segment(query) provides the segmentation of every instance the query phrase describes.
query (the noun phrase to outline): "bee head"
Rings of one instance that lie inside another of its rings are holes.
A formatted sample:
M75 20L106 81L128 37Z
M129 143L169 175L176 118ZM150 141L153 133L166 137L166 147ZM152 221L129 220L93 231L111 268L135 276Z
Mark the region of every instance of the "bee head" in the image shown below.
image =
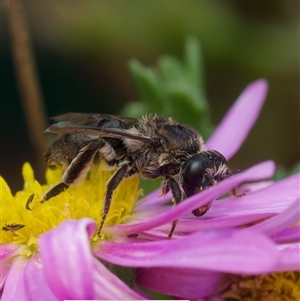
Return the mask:
M187 196L193 195L216 184L221 181L230 176L231 172L227 165L226 159L223 155L218 152L214 150L209 151L201 152L189 158L185 163L183 167L183 177L182 186Z

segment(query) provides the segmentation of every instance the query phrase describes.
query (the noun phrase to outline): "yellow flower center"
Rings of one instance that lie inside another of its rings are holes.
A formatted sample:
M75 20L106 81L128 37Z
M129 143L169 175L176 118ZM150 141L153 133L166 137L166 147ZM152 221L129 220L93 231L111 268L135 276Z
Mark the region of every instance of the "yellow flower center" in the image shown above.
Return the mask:
M24 189L18 192L13 196L8 185L2 177L0 177L0 194L1 206L0 210L1 222L0 244L11 243L27 245L25 250L27 257L38 250L38 239L41 234L50 230L58 225L63 221L69 219L79 219L85 217L89 217L95 220L99 224L101 217L101 210L107 183L114 171L103 170L103 164L93 167L82 184L76 187L71 187L57 196L44 203L39 203L46 191L61 181L63 170L59 169L55 170L46 169L46 185L41 185L35 180L33 171L29 163L25 163L23 167L22 173L24 181ZM128 218L132 217L132 211L136 201L142 192L139 188L139 179L137 175L128 179L124 179L118 188L114 193L110 210L106 220L105 225L119 224L125 222ZM28 198L34 193L34 197L30 205L30 209L26 209L26 205Z
M246 301L285 301L300 300L300 272L284 272L280 273L273 273L265 275L257 276L229 276L233 284L231 285L230 290L226 292L223 296L226 300L235 301L239 300Z

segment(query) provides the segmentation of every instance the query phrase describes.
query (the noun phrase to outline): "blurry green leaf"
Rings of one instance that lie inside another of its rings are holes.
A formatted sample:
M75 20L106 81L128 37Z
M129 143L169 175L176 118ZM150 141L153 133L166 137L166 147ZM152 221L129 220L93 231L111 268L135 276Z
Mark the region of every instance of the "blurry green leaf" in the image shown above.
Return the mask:
M203 110L208 110L208 105L207 100L205 95L204 80L204 66L202 53L201 48L197 39L191 37L187 39L185 51L185 77L187 81L194 85L191 85L192 89L191 93L193 94L193 98L199 107L203 108Z
M138 118L145 114L146 108L146 107L145 103L141 102L132 102L128 104L127 104L125 108L123 109L122 114L124 116L132 117L136 117Z
M135 60L131 60L129 63L129 70L136 86L137 87L140 99L145 105L147 111L143 113L154 113L160 111L164 102L164 98L163 91L161 87L161 84L157 75L153 69L142 66L139 62Z
M298 162L292 169L290 173L290 175L291 175L295 174L300 173L300 162Z
M112 263L99 259L99 260L106 268L120 279L130 287L134 287L135 279L136 275L135 274L135 269L133 268L125 267L116 265Z
M150 193L159 188L161 184L161 180L160 178L154 179L148 180L150 179L145 179L141 178L140 181L140 186L143 190L143 194L146 195Z
M184 123L191 125L197 129L205 139L210 136L213 130L213 126L209 122L209 116L205 114L201 114L200 110L198 110L198 114L195 114L195 109L192 105L187 105L188 101L189 101L190 95L188 95L182 91L177 91L172 94L172 108L176 107L176 111L172 115L175 119L179 120ZM198 117L201 116L201 118Z
M143 291L148 295L149 295L155 300L174 300L173 298L167 295L161 294L157 292L149 290L150 289L143 288L139 288Z
M157 70L152 68L143 67L140 63L135 60L130 61L129 66L129 70L139 93L139 99L142 105L132 103L125 107L124 111L128 116L129 112L133 116L140 116L147 113L154 113L161 114L167 117L170 116L179 121L190 125L198 129L205 139L211 134L213 128L210 122L209 111L209 106L204 93L203 65L200 45L197 39L191 37L187 39L185 47L185 60L182 62L174 57L166 55L161 57L158 62Z
M199 87L199 88L203 93L204 91L204 76L203 72L204 68L203 67L204 65L202 59L202 53L198 40L192 37L189 37L186 42L185 55L186 68L185 70L186 74L185 74L187 79L195 85Z
M184 73L183 66L179 60L173 57L169 56L162 56L158 63L159 70L161 74L162 79L161 79L164 83L165 84L164 89L168 90L180 87L185 85L186 81Z
M273 178L274 181L277 181L286 178L295 174L300 173L300 162L298 162L290 169L289 170L282 166L277 166L276 172Z

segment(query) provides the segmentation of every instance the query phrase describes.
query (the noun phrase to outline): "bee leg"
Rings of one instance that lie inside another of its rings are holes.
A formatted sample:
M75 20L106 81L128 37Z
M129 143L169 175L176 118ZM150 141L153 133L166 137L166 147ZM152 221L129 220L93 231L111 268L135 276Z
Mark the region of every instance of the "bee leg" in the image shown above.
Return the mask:
M232 189L227 193L231 196L237 197L241 197L245 195L245 193L238 193L236 189L237 188L234 188Z
M182 193L179 185L173 178L169 178L168 180L170 189L171 189L173 196L174 204L177 205L182 201ZM177 224L177 220L176 220L174 221L173 221L171 229L168 235L168 238L171 238L175 230Z
M212 200L210 203L209 201L209 203L198 208L192 211L193 215L198 217L203 215L208 211L211 206L213 202Z
M41 201L43 203L56 196L63 192L71 186L76 186L82 183L83 180L87 174L90 169L93 162L95 156L97 152L106 147L107 143L103 140L99 139L92 142L82 148L78 154L73 160L62 176L62 182L56 185L46 193Z
M122 165L111 178L108 182L105 196L101 214L101 220L100 224L98 228L97 234L100 238L102 236L101 234L107 215L109 211L112 199L113 192L115 191L125 176L127 171L128 171L128 166L126 165Z
M41 201L41 203L43 203L47 201L53 197L54 197L60 194L65 191L65 190L69 188L69 185L66 184L62 182L56 185L52 188L46 193Z
M164 196L169 192L170 188L169 182L168 180L164 180L162 183L161 187L161 191L160 196Z
M238 193L236 188L234 188L232 189L227 193L231 196L240 197L241 197L245 195L245 193ZM230 174L230 177L235 175L241 172L241 170L234 170L236 171L232 171Z
M213 201L210 202L192 211L192 214L197 217L202 216L209 210L213 202ZM211 179L210 182L209 187L211 187L218 184L218 183L215 179ZM204 190L203 189L203 187L200 187L200 191Z

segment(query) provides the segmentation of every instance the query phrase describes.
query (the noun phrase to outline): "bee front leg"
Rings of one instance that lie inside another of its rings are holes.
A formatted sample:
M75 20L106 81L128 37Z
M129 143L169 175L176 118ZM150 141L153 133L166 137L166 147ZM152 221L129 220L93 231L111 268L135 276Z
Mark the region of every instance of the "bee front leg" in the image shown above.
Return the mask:
M126 164L122 166L116 171L116 172L110 179L108 182L105 196L101 214L101 221L98 229L97 234L100 238L102 236L101 233L108 213L111 205L112 197L113 193L117 188L124 178L128 170L128 165Z
M47 201L53 197L54 197L60 194L65 191L65 190L69 188L69 185L66 184L62 182L53 187L46 193L41 201L41 203L43 203ZM28 200L27 203L29 200L28 198Z
M233 188L227 193L231 196L240 197L245 196L245 193L239 193L237 192L237 188ZM230 177L235 175L241 172L241 170L236 170L230 173Z
M87 145L80 150L78 154L73 160L64 173L62 177L62 182L56 185L52 188L46 193L41 201L43 203L56 196L63 192L71 186L77 186L81 184L91 167L93 163L95 155L99 150L100 154L102 149L107 149L107 142L101 139L92 142Z
M171 178L169 178L168 181L168 183L173 195L174 205L178 205L182 200L182 193L179 185L175 179ZM178 220L174 220L176 221L173 221L171 229L168 235L168 238L171 238L175 230L177 223Z
M239 198L240 197L245 196L245 193L238 193L236 188L231 189L228 193L231 197L232 196Z

